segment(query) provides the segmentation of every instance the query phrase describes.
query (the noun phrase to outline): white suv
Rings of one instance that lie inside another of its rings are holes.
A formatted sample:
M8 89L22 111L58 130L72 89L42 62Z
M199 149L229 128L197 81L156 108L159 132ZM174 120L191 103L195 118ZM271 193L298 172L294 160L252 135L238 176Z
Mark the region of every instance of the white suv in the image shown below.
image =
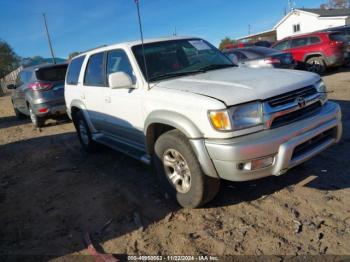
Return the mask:
M220 180L243 181L256 179L271 175L279 176L291 168L316 155L340 139L342 131L340 107L335 103L327 101L326 87L318 75L306 72L287 70L237 68L220 51L204 40L197 38L169 38L145 41L143 46L138 42L128 42L95 49L82 54L72 60L68 69L65 86L65 95L67 110L75 125L79 139L84 149L93 150L97 142L123 152L148 164L154 164L163 189L175 198L183 207L197 207L211 200L219 190Z

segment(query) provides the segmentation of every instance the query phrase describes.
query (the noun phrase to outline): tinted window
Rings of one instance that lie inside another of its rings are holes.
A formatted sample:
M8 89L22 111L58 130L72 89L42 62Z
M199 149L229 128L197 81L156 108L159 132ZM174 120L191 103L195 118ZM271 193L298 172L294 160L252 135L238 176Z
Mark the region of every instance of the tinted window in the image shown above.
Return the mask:
M127 56L125 52L121 50L114 50L109 52L108 51L107 64L107 79L108 81L108 77L111 73L118 72L124 72L129 75L133 82L135 81L135 78L132 67Z
M23 78L25 71L24 73L23 71L19 73L16 79L16 86L20 86L24 84L24 78L23 80L24 76Z
M342 42L347 42L347 41L346 37L342 34L338 33L333 33L329 35L330 40Z
M75 85L78 83L80 71L82 66L82 64L85 58L85 56L82 56L75 59L73 59L69 65L67 74L66 79L66 83L71 85Z
M291 45L292 48L295 48L307 45L308 41L308 39L306 38L296 38L298 39L293 39Z
M62 65L60 66L51 67L45 68L41 68L36 72L36 76L38 80L49 81L64 81L67 69L67 65Z
M313 36L314 37L310 37L309 42L310 40L310 44L314 44L322 42L321 41L319 37Z
M103 65L104 59L104 53L100 53L90 56L86 70L85 75L84 84L97 86L101 86L105 85L105 77Z
M283 41L275 45L273 48L280 50L285 50L289 48L289 41L287 40L285 41Z

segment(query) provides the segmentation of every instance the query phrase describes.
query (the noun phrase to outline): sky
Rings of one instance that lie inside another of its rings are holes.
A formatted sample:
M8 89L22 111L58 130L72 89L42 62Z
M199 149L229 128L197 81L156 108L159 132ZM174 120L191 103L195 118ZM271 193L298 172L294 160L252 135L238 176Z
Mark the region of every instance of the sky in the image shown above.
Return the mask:
M53 45L54 52L57 57L65 58L74 51L82 51L102 45L140 39L135 0L0 0L0 39L7 41L18 55L24 57L29 57L37 55L50 58L50 53L44 27L42 13L46 13L48 25ZM172 36L176 30L178 36L197 36L205 39L217 46L222 38L226 36L233 38L247 35L249 23L251 28L251 34L271 29L283 16L287 5L288 0L139 0L144 38L150 38ZM318 7L326 0L295 0L296 7Z

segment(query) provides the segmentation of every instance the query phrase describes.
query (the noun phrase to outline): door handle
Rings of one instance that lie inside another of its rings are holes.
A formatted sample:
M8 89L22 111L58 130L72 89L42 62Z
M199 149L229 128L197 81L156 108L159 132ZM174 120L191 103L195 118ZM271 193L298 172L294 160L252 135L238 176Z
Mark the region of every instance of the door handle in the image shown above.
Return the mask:
M110 103L111 101L111 97L105 97L105 101L106 103Z

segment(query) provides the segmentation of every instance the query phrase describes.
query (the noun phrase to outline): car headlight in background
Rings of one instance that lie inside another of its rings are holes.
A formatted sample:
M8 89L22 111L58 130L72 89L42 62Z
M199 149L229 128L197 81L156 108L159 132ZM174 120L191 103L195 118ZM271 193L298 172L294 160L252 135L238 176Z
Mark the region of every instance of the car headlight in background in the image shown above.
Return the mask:
M325 83L324 84L323 80L321 80L315 84L315 86L317 90L320 94L320 96L323 102L326 102L328 98L327 93L327 89Z
M248 128L252 127L257 126L263 123L262 103L258 102L253 102L231 107L229 109L220 111L209 111L209 117L211 122L214 128L220 131L234 131Z

